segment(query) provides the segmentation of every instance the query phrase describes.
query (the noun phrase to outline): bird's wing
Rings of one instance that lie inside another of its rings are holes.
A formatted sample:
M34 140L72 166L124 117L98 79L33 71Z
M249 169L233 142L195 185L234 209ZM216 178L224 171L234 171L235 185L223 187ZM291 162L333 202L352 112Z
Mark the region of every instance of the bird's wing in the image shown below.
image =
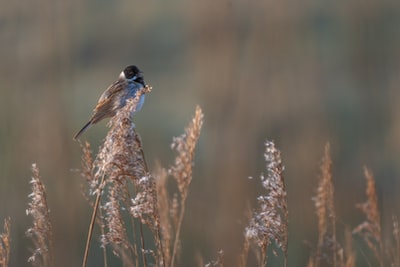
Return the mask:
M92 123L95 123L105 118L113 116L115 111L112 109L116 108L114 106L114 98L116 94L123 89L125 85L123 81L118 80L111 85L106 90L101 96L95 108L94 109L94 113L91 119Z
M112 99L112 95L113 96L119 91L123 90L125 83L124 81L118 80L108 87L100 97L96 106L94 110L96 113L96 110L104 104Z

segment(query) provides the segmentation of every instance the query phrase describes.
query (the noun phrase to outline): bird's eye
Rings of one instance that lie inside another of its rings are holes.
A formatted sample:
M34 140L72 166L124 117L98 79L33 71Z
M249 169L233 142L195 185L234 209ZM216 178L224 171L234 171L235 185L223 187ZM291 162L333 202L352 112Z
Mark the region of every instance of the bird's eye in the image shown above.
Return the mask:
M127 71L125 74L126 78L128 79L132 79L135 75L133 71Z
M139 69L135 66L133 65L129 65L131 66L126 67L123 72L126 79L131 80L135 79L139 76L141 76L140 73Z

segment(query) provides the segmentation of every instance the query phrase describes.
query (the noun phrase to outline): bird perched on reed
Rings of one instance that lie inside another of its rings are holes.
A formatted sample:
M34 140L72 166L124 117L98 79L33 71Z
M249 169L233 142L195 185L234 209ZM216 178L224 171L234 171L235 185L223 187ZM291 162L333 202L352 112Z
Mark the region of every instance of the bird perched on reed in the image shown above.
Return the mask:
M113 117L119 109L125 106L127 100L135 97L137 91L141 89L146 86L143 77L142 73L135 65L130 65L125 68L120 74L118 79L106 89L99 99L92 116L90 119L74 137L74 140L78 139L89 127L106 118ZM142 94L136 106L135 112L139 111L142 107L146 96Z

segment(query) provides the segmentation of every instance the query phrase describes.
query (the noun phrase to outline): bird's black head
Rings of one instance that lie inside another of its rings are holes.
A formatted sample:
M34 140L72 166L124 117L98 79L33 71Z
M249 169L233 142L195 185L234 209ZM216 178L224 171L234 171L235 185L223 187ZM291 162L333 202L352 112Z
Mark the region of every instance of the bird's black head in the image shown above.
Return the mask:
M134 65L129 65L131 66L127 66L124 70L123 73L126 79L129 80L140 83L144 85L145 85L143 78L142 72Z

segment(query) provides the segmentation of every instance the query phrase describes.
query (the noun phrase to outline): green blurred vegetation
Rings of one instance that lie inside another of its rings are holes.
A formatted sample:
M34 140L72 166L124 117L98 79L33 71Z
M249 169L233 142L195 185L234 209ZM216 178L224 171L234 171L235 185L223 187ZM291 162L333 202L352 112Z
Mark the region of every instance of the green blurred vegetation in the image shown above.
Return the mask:
M136 115L136 125L143 139L146 157L152 167L158 159L165 166L171 163L170 143L173 136L179 135L191 117L197 103L204 109L205 122L196 157L195 176L191 187L183 230L183 266L194 266L198 253L209 262L221 248L225 251L226 266L232 266L241 248L246 209L260 190L247 176L257 177L263 170L263 143L266 138L274 140L282 152L287 186L290 224L289 243L289 266L305 266L311 249L303 241L314 242L316 237L316 220L311 199L317 186L318 169L324 144L331 141L337 214L340 224L354 226L364 219L353 204L364 201L363 164L372 169L376 177L384 229L389 229L391 213L399 214L400 138L400 1L379 1L185 1L35 1L17 0L0 3L0 219L12 216L12 266L27 266L29 242L23 233L31 222L25 214L29 193L30 163L37 162L47 189L54 227L57 266L77 266L81 260L90 214L88 205L80 193L81 177L73 170L80 167L80 147L71 137L87 121L99 96L127 64L136 64L144 71L145 79L153 88L142 111ZM97 148L107 129L104 122L90 129L85 137ZM95 243L89 262L93 267L101 264L101 252Z

